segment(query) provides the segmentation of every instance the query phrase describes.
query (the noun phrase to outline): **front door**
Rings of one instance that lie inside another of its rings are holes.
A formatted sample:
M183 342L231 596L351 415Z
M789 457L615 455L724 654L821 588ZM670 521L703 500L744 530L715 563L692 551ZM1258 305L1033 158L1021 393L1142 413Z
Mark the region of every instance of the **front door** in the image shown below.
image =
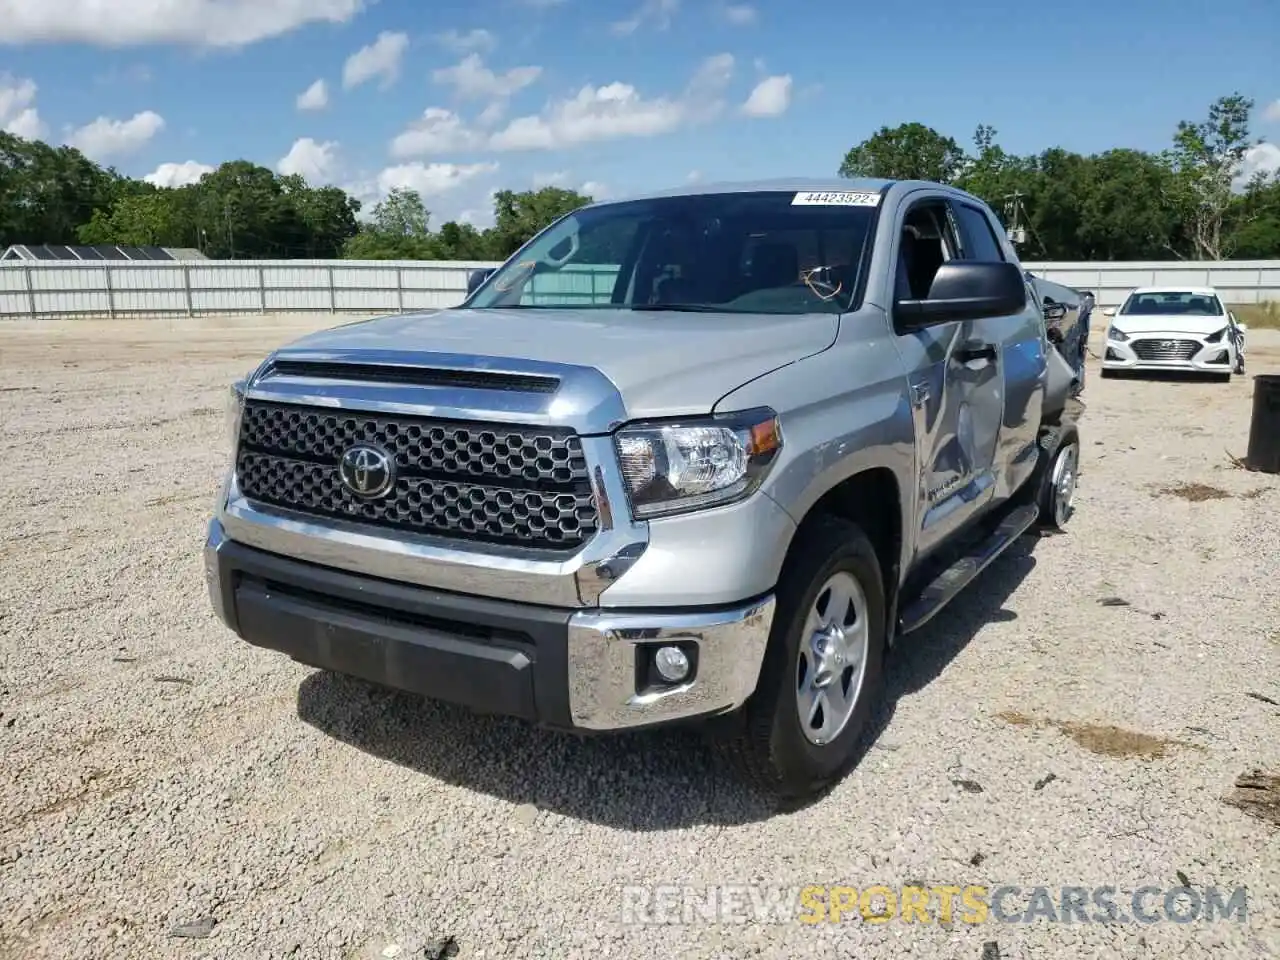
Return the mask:
M973 520L991 503L996 479L994 468L1002 428L1004 399L1001 372L1002 338L989 320L958 320L899 335L899 348L908 371L919 455L919 500L923 508L917 542L917 558L929 554L953 533ZM933 276L944 261L961 257L964 250L945 196L925 196L908 206L899 233L897 298L926 299Z

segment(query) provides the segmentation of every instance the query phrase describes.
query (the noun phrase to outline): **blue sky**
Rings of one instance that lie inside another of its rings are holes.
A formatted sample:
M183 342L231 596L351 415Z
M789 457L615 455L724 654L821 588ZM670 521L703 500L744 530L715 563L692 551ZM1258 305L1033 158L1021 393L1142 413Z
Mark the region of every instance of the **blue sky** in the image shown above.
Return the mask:
M1256 101L1254 135L1271 141L1250 162L1280 166L1280 6L1275 0L1119 0L1045 4L991 0L977 6L925 0L902 5L779 0L119 0L0 0L0 127L71 144L126 173L176 185L227 159L242 158L349 189L370 205L397 184L421 190L437 224L454 217L489 223L491 190L554 183L608 197L700 179L834 174L845 151L883 125L922 121L968 144L977 123L993 124L1005 149L1027 153L1055 145L1086 152L1117 146L1157 149L1167 146L1179 119L1200 119L1215 97L1238 90Z

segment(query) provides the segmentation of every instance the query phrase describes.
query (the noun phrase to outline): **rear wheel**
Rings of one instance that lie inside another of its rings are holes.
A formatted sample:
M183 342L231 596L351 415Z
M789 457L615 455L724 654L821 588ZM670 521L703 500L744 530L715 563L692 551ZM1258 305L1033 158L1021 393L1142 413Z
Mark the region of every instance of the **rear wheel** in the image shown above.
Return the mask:
M1080 450L1078 433L1073 425L1063 425L1043 428L1039 438L1040 454L1033 473L1014 500L1020 504L1034 503L1038 509L1037 527L1042 530L1062 530L1073 515L1076 489L1079 471Z
M725 753L754 786L786 800L810 799L845 774L858 760L861 737L881 687L886 634L886 602L881 569L873 546L859 526L836 517L820 517L808 522L799 534L779 583L775 617L757 689L719 743Z

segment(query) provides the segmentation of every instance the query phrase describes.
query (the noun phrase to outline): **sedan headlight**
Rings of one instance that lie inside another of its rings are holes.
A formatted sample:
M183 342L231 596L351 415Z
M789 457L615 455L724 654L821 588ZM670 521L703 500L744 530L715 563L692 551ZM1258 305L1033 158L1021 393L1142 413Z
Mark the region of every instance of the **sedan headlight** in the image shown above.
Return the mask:
M621 429L615 437L622 473L636 518L645 519L673 515L744 499L758 487L783 446L777 415L770 409L756 409L733 414L680 422L639 424Z
M1130 339L1128 335L1113 325L1108 327L1107 338L1117 342L1124 342Z

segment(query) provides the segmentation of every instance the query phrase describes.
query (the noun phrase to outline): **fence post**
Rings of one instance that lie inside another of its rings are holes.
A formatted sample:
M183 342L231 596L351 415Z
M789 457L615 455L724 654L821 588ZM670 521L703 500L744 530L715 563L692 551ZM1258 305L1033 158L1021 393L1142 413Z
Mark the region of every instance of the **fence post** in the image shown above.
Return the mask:
M333 266L327 266L327 275L329 298L329 309L331 314L336 313L336 299Z
M112 279L112 269L109 263L104 265L105 283L107 295L109 317L114 320L116 316Z
M397 309L400 314L404 312L403 284L402 279L402 267L396 266L396 281Z
M258 276L260 307L260 312L265 314L267 311L265 280L265 269L259 265L258 270Z
M182 272L186 306L186 311L189 318L194 316L193 301L190 278L190 265L184 263L181 268Z
M37 316L36 303L30 265L23 263L22 268L24 275L29 304L30 316L33 321Z

